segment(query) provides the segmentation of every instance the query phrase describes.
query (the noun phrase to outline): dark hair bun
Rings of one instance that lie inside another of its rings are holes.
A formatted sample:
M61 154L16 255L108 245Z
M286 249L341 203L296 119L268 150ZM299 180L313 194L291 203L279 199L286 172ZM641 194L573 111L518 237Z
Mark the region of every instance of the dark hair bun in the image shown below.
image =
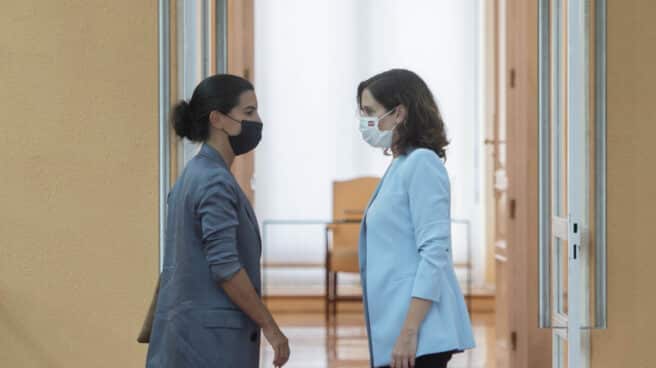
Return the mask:
M192 140L192 133L193 129L192 126L193 124L191 110L189 103L183 100L175 105L173 109L172 120L174 129L177 135L182 138L186 138Z

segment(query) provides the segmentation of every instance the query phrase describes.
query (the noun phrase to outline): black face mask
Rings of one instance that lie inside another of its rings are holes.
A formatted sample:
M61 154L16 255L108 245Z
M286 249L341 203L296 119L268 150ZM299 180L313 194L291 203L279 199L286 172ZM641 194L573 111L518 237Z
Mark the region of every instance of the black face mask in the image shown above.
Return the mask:
M256 148L260 141L262 136L263 125L261 122L244 120L241 122L231 117L229 118L241 124L241 131L239 135L233 136L229 136L229 142L235 155L238 156L249 152Z

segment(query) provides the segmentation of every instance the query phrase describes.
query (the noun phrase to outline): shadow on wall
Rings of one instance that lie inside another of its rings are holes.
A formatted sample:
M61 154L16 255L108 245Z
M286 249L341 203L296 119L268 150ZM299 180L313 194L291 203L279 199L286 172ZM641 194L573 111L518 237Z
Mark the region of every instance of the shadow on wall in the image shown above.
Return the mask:
M42 343L36 338L28 333L29 329L20 325L21 316L14 314L1 300L7 300L18 301L17 305L38 304L36 301L31 301L25 300L25 296L15 295L7 297L8 288L2 286L1 288L3 297L0 301L0 336L5 337L1 344L4 348L0 348L0 361L3 361L2 356L9 353L6 351L2 352L1 349L12 349L14 353L21 352L25 362L32 362L36 366L54 368L62 368L65 366L55 361L54 356L50 354Z

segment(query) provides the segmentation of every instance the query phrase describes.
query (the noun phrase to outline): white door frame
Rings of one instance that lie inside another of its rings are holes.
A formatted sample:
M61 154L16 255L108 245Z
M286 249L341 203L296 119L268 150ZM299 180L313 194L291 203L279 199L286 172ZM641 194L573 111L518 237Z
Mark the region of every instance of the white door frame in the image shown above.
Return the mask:
M586 285L587 257L581 252L588 248L588 244L583 244L581 233L590 227L588 221L588 180L587 162L588 142L587 129L589 118L589 96L587 92L589 84L589 65L588 56L589 30L586 12L587 0L568 0L567 5L567 120L568 136L567 149L568 173L567 184L568 198L567 202L568 214L568 318L567 331L568 351L567 358L569 367L587 368L589 364L589 334L582 329L589 320L588 296Z
M553 329L553 367L561 368L567 361L567 367L589 368L590 342L589 329L606 327L605 161L605 0L541 0L539 7L539 160L540 243L539 256L539 274L540 286L539 317L540 327ZM589 270L592 266L595 271L594 297L596 303L593 317L590 307L591 298ZM591 245L589 233L594 226L596 243ZM591 102L594 102L594 128L591 129ZM562 196L566 193L566 210L562 211ZM593 13L595 18L595 31L590 28ZM589 59L592 45L595 49L594 60ZM594 169L594 189L590 174L592 164ZM564 164L567 168L565 181L562 177ZM594 259L589 249L595 246ZM590 150L593 139L595 152ZM563 141L565 131L567 135L567 143ZM590 210L594 200L594 215ZM567 341L565 351L561 341ZM565 294L568 300L563 303Z

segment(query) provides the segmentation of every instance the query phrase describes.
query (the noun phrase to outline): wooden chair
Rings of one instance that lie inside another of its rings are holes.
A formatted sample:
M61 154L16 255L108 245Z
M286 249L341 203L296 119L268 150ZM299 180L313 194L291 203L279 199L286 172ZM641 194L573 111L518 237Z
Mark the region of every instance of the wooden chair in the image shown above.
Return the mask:
M339 297L338 292L338 273L359 273L358 248L360 224L367 204L380 179L373 177L364 177L345 181L337 181L333 183L333 222L327 225L326 232L326 258L325 262L326 272L326 317L327 323L336 316L337 303L341 301L360 301L362 297Z

